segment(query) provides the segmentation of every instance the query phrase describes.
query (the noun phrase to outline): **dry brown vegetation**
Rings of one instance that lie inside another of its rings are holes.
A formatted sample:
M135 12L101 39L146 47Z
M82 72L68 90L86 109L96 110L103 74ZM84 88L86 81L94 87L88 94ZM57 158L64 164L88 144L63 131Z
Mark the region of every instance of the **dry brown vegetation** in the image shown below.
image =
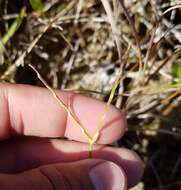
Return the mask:
M12 1L6 0L0 0L0 70L1 82L6 81L14 83L23 83L43 86L36 76L36 74L26 65L31 64L35 66L52 88L67 89L95 97L102 100L107 101L117 75L121 73L121 79L112 104L127 112L127 116L129 129L124 138L117 142L114 146L125 146L134 150L142 157L145 163L145 174L142 180L135 189L156 190L181 189L181 156L180 152L181 146L181 73L181 0L128 0L124 1L118 0L74 0L68 1L48 0L43 2L43 7L37 8L31 6L28 0L16 0ZM13 24L17 26L11 30Z

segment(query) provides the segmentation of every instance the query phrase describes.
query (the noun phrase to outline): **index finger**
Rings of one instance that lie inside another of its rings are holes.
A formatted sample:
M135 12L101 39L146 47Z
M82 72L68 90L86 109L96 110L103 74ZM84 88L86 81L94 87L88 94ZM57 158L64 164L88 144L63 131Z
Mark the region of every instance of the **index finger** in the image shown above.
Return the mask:
M36 136L41 137L66 137L76 141L87 142L86 137L82 133L79 127L75 123L68 115L63 108L60 107L56 101L52 96L47 89L43 88L30 86L26 85L13 85L5 83L6 84L0 84L0 113L1 117L0 122L0 140L12 137L14 135ZM93 135L97 124L103 111L106 104L102 102L92 98L68 92L61 91L57 91L60 98L75 114L79 119L89 134ZM111 106L107 114L101 133L98 143L105 144L111 143L116 140L120 138L123 134L125 130L126 126L126 121L124 113L112 106Z

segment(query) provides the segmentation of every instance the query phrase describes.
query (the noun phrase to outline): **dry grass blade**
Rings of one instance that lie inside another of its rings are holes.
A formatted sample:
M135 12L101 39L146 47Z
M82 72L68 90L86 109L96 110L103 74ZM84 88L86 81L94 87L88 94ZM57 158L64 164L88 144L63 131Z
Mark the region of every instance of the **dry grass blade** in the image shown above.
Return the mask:
M89 149L90 157L92 157L93 146L96 142L98 139L100 135L101 130L103 126L103 123L106 117L106 115L109 110L110 105L113 99L117 88L120 83L120 81L124 80L126 77L126 75L123 75L122 78L119 74L117 78L115 81L111 90L111 92L107 103L98 123L96 127L95 132L92 139L89 144ZM134 67L131 67L130 71L132 71L139 66L139 64L135 64L135 65L132 66Z
M105 119L107 113L109 109L109 107L113 99L115 93L120 81L120 77L119 75L115 82L112 88L108 101L104 110L101 116L100 120L97 125L95 132L95 135L93 137L94 142L96 142L99 137L102 126L103 128L103 123Z
M164 104L172 99L178 95L181 94L181 88L178 89L174 92L169 95L164 99L161 101L161 104Z
M21 65L23 65L25 57L29 54L40 39L44 33L48 30L49 26L48 24L47 26L45 26L43 30L31 43L27 49L27 50L24 51L17 59L14 64L10 65L8 69L6 71L1 77L2 80L5 80L7 76L14 72L15 69Z
M169 12L175 9L177 9L181 8L181 4L180 4L173 6L169 8L165 11L163 12L162 16L163 16Z
M1 77L1 80L5 80L7 76L14 72L16 68L20 66L21 65L23 65L25 57L32 51L34 47L38 42L41 38L53 24L55 22L59 19L59 17L63 16L66 12L74 6L75 2L74 1L70 3L69 3L67 7L62 11L58 13L57 14L56 16L51 19L50 19L49 23L44 26L42 30L36 38L31 42L29 46L17 59L14 64L10 65L9 67Z
M148 47L144 61L143 70L143 77L145 77L145 73L148 63L149 58L150 56L151 50L153 46L155 34L156 34L157 26L157 24L155 28L153 28L150 39Z
M133 33L138 49L138 53L139 63L140 65L139 66L141 72L143 68L143 64L142 57L141 48L138 37L136 29L134 25L134 23L131 18L125 6L123 1L121 0L119 0L120 3L124 13L129 23Z
M77 125L81 130L82 132L85 136L89 142L92 141L92 138L88 133L77 117L67 106L59 97L56 92L52 89L42 77L36 69L30 64L29 63L30 68L31 68L36 72L37 76L40 80L51 93L58 103L68 114L68 116L72 117L71 118Z
M93 142L91 143L95 143L99 137L100 136L100 132L103 126L103 123L106 117L106 115L109 109L111 103L113 99L117 88L121 81L123 81L125 79L126 75L121 76L120 74L121 74L121 70L120 72L118 75L117 79L115 81L111 90L111 92L109 96L109 98L106 105L104 110L103 111L103 112L97 125L95 131L93 138ZM131 71L135 69L138 65L139 64L135 64L130 70ZM127 55L130 49L130 46L129 46L125 54L125 57L127 57Z
M113 13L111 9L111 7L109 3L109 1L105 0L101 0L107 14L109 21L110 22L113 34L113 36L115 40L118 52L119 58L121 57L121 45L119 37L120 37L119 32L117 28L115 19L113 15Z
M146 80L145 84L148 84L151 79L161 70L164 66L170 62L172 62L178 58L181 54L181 50L179 49L176 51L170 56L166 58L165 59L159 67L158 65L158 68L151 74L150 74Z
M96 127L95 132L91 141L90 140L89 149L90 157L92 157L93 146L96 142L98 139L100 135L101 130L103 126L103 123L106 117L106 115L109 109L110 105L112 101L117 88L120 82L120 77L119 74L116 80L113 85L108 101L104 109L102 114L101 115L100 119Z

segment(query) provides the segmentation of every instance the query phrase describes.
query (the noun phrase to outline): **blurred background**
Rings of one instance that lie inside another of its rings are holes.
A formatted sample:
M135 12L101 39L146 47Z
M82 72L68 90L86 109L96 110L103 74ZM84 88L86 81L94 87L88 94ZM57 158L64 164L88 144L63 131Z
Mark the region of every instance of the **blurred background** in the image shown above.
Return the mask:
M181 0L75 0L45 0L0 0L0 78L1 82L19 83L43 86L34 72L26 65L30 64L34 65L44 78L55 89L67 89L103 100L107 102L111 90L117 77L121 78L112 103L127 113L128 125L128 131L124 137L111 146L124 146L138 152L145 164L145 172L141 182L133 190L176 190L181 189L181 94Z

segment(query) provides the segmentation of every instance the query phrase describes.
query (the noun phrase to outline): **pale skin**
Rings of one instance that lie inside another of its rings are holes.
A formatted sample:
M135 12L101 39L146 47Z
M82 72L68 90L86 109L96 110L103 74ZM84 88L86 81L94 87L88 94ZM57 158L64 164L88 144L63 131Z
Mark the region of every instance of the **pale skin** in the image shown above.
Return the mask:
M2 190L17 189L21 190L25 189L30 190L42 189L49 190L55 189L66 190L72 189L79 190L100 190L104 189L114 190L127 189L138 183L143 173L143 165L139 157L133 151L123 148L116 148L105 146L105 144L109 144L119 139L124 133L127 127L126 123L125 114L112 106L109 109L99 138L97 142L100 145L94 145L93 155L91 159L87 158L89 154L87 140L80 130L63 109L58 106L56 101L52 97L47 89L23 85L12 85L6 84L0 84L0 150L1 154L0 161L0 185ZM77 116L88 132L92 134L106 104L91 98L76 94L61 91L57 91L60 98ZM59 137L67 137L69 140L60 139ZM97 174L98 178L95 178L95 173Z

